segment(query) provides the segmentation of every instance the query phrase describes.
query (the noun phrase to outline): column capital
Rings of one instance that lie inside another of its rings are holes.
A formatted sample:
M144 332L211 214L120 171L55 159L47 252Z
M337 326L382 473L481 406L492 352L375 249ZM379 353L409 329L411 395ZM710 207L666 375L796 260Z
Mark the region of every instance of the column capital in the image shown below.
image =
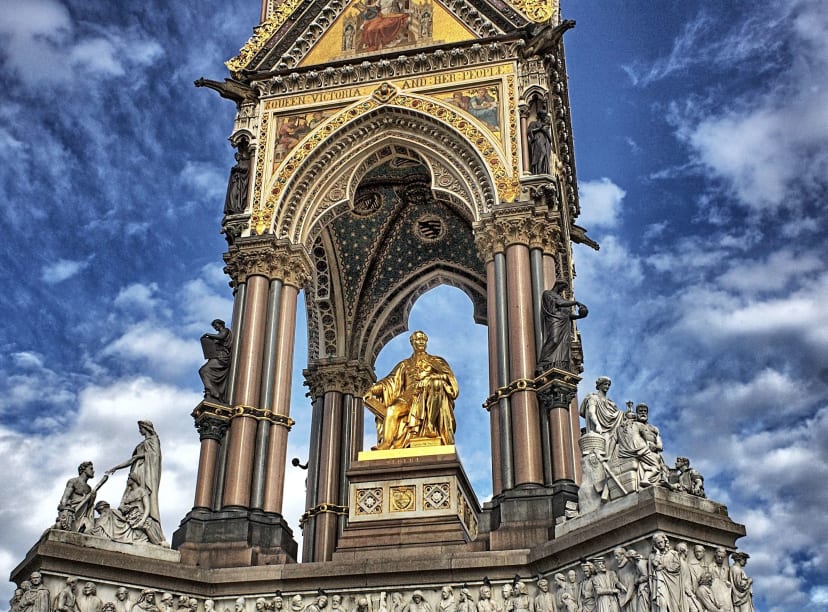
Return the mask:
M554 253L558 250L562 235L559 222L551 216L549 208L529 205L524 205L496 211L474 224L475 240L479 255L485 263L493 259L495 253L502 252L510 245L520 244L533 248L540 248L545 252Z
M305 378L305 386L309 386L311 397L318 397L329 391L335 391L360 397L374 383L375 379L372 368L358 361L347 361L343 359L328 359L316 361L303 371Z
M275 238L271 235L238 238L224 255L225 266L224 270L232 279L234 284L244 283L250 276L257 275L263 276L271 280L280 280L287 285L291 285L300 289L312 279L313 268L308 254L304 246L295 244L286 239Z
M229 420L225 413L228 409L227 406L203 401L194 410L192 414L195 421L195 426L199 434L200 441L207 439L215 440L220 442L224 436L229 426Z

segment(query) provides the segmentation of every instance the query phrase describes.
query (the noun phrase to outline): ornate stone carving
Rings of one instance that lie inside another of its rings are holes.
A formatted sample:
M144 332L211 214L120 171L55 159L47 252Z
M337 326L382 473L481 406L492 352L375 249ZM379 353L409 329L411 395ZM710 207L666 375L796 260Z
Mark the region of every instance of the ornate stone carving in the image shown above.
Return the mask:
M474 225L475 241L481 259L485 262L490 261L495 253L502 252L511 244L521 244L534 248L540 248L547 252L553 251L560 246L561 231L559 222L552 218L548 208L530 205L519 205L497 211L482 219Z
M591 512L603 503L635 492L647 487L656 485L704 498L703 477L699 472L691 469L688 458L680 457L674 469L669 469L662 458L663 445L659 429L649 422L649 407L641 402L633 412L633 402L627 402L627 411L623 414L607 395L611 382L609 378L603 376L596 379L596 391L587 395L582 402L580 412L586 423L586 433L579 439L585 476L578 494L581 513Z
M318 397L329 391L337 391L358 397L376 380L372 374L372 369L359 362L338 360L329 362L318 362L303 371L305 378L305 386L309 386L311 397Z
M272 236L257 236L237 240L223 257L226 263L225 272L231 276L234 284L246 282L249 276L260 275L272 280L277 278L286 284L302 289L312 278L312 269L308 255L304 247L300 245L296 245L285 239L277 239Z
M200 417L196 420L195 426L198 431L200 441L207 439L214 440L220 442L228 428L230 422L226 419L218 418L209 413L201 413Z
M158 496L161 474L161 450L159 438L152 423L148 420L142 420L137 422L139 431L144 438L136 447L130 458L107 470L106 474L111 475L116 471L128 467L127 485L117 510L112 510L106 502L99 502L94 508L100 515L95 521L93 534L124 543L145 542L162 546L168 546L161 528Z

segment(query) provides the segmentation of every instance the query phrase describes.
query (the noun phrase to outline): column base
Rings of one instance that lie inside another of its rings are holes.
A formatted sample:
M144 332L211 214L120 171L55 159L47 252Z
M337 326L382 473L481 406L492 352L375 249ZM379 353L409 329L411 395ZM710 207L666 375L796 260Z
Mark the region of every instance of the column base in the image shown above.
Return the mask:
M172 547L180 551L182 564L210 568L240 567L292 563L296 563L298 548L291 529L280 514L246 509L226 509L219 511L195 508L187 514L173 535Z

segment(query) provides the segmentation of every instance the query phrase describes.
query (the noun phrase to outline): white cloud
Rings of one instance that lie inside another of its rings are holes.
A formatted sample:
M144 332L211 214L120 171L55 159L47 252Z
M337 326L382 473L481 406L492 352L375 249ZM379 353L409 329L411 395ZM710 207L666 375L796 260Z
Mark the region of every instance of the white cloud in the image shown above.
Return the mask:
M89 264L89 260L74 260L60 259L55 262L44 266L41 273L42 280L48 284L56 284L69 279L76 275L86 268Z
M134 283L120 290L113 303L117 307L126 310L137 311L147 313L151 313L159 303L159 299L156 297L158 293L158 287L157 283L142 284L140 283Z
M798 254L788 249L774 252L762 261L735 261L718 279L719 285L725 288L751 294L762 292L777 291L785 288L793 280L797 280L800 284L804 278L814 272L820 271L826 267L822 258L813 253Z
M115 356L126 361L136 363L166 380L174 380L190 372L194 375L202 359L197 341L180 338L173 330L154 323L144 321L130 326L115 340L106 346L101 353L105 356Z
M588 228L597 227L613 228L617 225L621 212L621 206L626 193L623 189L614 183L609 178L605 177L596 181L581 181L579 188L579 193L581 204L581 213L578 219L578 223Z
M185 165L180 174L182 182L193 189L206 199L210 201L222 198L222 201L226 190L227 175L226 170L222 169L211 163L188 160Z

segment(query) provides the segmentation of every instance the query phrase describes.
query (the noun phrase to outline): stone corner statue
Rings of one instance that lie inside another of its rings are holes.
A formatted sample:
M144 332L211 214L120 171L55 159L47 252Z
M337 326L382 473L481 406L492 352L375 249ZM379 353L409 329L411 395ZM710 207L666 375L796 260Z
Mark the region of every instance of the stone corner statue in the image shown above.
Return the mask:
M442 358L427 354L426 349L428 338L424 332L416 331L409 336L413 351L411 356L397 364L389 374L370 387L363 398L366 405L376 415L378 443L372 450L382 450L406 448L414 442L426 440L426 444L453 445L456 426L454 414L454 401L459 394L458 383L448 363Z
M541 306L543 317L543 324L544 340L538 360L537 369L538 374L551 368L556 368L568 371L572 371L571 352L572 333L573 329L572 321L586 317L588 313L587 307L578 301L566 299L563 294L568 286L566 281L559 279L552 288L543 292L541 300ZM572 311L572 307L577 307L577 312Z
M158 494L160 482L162 457L159 438L151 421L142 419L138 424L139 432L144 436L144 440L138 444L130 458L106 471L108 476L120 469L129 467L126 487L118 511L112 511L107 503L96 505L96 509L102 510L101 516L96 521L96 534L118 541L148 542L156 545L167 546L161 527ZM124 535L124 531L129 532L129 536Z
M247 207L250 167L250 153L246 143L242 143L234 156L236 164L231 168L225 200L224 211L224 215L230 215L243 213Z
M534 175L550 174L550 158L552 146L551 119L546 110L537 110L537 118L528 125L528 141L530 153L530 173Z
M230 368L232 344L233 340L232 333L225 325L224 320L216 319L210 323L217 333L213 334L207 333L202 335L201 342L204 358L208 360L199 370L199 374L204 386L204 397L221 402L226 401L227 376Z

